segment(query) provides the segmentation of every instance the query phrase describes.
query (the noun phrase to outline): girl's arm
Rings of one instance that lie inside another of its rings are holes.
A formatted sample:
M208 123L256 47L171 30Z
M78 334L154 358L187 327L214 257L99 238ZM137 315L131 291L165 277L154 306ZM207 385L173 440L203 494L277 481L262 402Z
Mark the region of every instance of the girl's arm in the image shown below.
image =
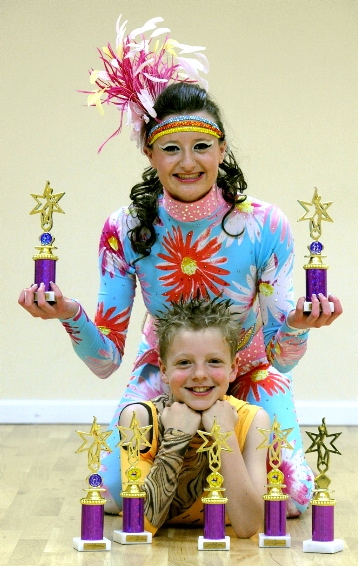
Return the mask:
M128 249L127 234L127 214L126 209L121 209L107 219L102 232L99 249L100 286L97 307L94 323L88 316L81 305L77 301L64 297L59 287L55 283L51 285L57 301L52 305L45 300L45 289L43 283L38 287L34 285L22 291L18 300L19 304L34 317L45 319L59 319L72 340L72 344L75 352L96 376L106 378L114 372L120 364L123 356L125 340L134 298L136 283L136 275L130 259L126 260L124 249L126 244ZM34 300L35 292L38 292L38 302Z
M75 352L94 374L101 378L107 378L118 368L122 360L128 327L135 294L136 282L135 269L126 260L124 249L126 240L126 209L121 209L108 218L103 228L99 246L99 261L100 285L96 312L93 323L81 306L75 316L61 321L71 340Z
M265 344L267 358L276 369L284 373L292 370L302 357L306 351L309 332L306 328L294 328L287 324L288 315L294 308L293 276L294 254L292 233L288 220L281 210L271 204L266 211L262 234L262 242L257 260L258 270L258 295L263 326L262 330Z

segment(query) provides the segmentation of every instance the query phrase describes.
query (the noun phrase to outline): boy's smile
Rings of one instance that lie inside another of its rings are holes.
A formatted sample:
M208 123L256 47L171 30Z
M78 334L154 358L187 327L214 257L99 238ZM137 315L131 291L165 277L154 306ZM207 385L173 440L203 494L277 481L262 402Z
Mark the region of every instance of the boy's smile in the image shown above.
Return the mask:
M184 403L196 411L204 411L209 408L218 400L222 399L226 393L229 385L236 377L238 361L238 357L232 360L229 346L218 328L213 327L197 331L187 330L182 330L177 333L169 346L165 360L160 360L160 366L163 382L168 384L173 395L174 401Z

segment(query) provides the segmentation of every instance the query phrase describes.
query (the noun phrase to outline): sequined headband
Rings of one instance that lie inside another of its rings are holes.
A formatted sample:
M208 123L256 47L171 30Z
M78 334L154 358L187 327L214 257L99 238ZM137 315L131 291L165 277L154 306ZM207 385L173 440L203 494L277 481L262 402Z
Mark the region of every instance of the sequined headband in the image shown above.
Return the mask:
M190 115L188 116L181 116L170 118L159 123L151 129L148 135L146 145L151 145L156 140L164 135L179 132L198 132L208 134L220 139L225 138L224 134L216 123L200 116L194 116Z

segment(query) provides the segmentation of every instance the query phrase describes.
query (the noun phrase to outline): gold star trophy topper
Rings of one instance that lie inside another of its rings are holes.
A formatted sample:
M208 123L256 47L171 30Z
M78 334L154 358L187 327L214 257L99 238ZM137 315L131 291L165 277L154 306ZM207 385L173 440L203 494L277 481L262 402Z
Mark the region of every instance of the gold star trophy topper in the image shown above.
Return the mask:
M327 211L329 207L333 204L333 201L325 202L321 202L321 197L318 193L317 187L315 188L313 196L311 202L301 201L303 200L298 200L298 203L304 208L305 212L302 217L297 220L299 221L308 220L309 222L310 237L315 241L318 241L322 233L322 221L334 222L333 220L329 215Z
M227 503L227 498L222 496L221 492L225 491L225 488L221 487L224 480L223 476L219 472L221 465L221 451L233 452L227 443L227 439L232 433L232 431L222 433L221 428L218 424L215 416L212 428L210 432L206 432L199 430L197 432L204 442L197 450L198 453L203 452L208 452L208 461L211 472L207 477L209 496L201 498L203 503Z
M83 442L81 446L75 451L78 453L88 451L88 467L92 473L96 473L100 468L100 456L101 450L112 452L111 448L107 444L106 440L112 433L112 431L100 432L100 426L97 422L96 417L93 417L93 422L89 432L75 431L82 438Z
M50 185L50 181L47 180L44 191L42 195L36 194L30 194L36 200L37 204L30 213L30 215L38 213L40 214L41 223L41 227L44 232L48 232L52 229L53 225L53 213L57 212L64 213L64 212L59 205L58 202L64 195L64 192L56 194L53 194L53 189Z
M282 448L293 450L293 446L289 442L287 438L290 433L292 432L293 428L285 429L282 430L275 414L274 419L270 430L258 428L258 429L265 438L257 448L257 449L268 448L268 458L271 469L267 475L269 492L263 499L279 499L288 498L282 492L282 488L286 487L284 483L284 474L279 468L282 462Z
M77 431L75 432L82 438L83 442L82 444L76 451L76 453L84 452L88 452L88 468L92 473L86 478L90 488L85 489L88 493L88 497L81 500L81 504L104 504L106 500L101 497L100 493L106 490L101 488L102 482L101 476L97 473L100 468L100 458L101 450L112 452L106 441L108 437L112 434L112 431L100 432L100 426L97 422L96 417L93 417L93 422L89 432Z
M341 434L341 432L337 433L328 434L327 427L326 428L325 418L323 418L322 423L318 428L318 433L313 433L306 431L306 433L312 441L312 443L306 451L306 453L317 452L317 468L319 473L315 478L316 491L322 490L327 491L331 481L326 474L329 468L330 457L330 453L342 455L334 445L334 443ZM330 447L326 444L329 438Z
M125 472L128 479L127 487L125 491L121 492L121 497L145 497L145 492L140 489L140 483L141 471L138 466L138 464L140 457L140 449L145 446L150 447L151 445L146 436L147 432L153 427L151 425L140 427L140 423L136 415L134 410L129 428L127 427L116 425L120 433L121 439L117 446L119 446L127 449L127 455L130 466Z

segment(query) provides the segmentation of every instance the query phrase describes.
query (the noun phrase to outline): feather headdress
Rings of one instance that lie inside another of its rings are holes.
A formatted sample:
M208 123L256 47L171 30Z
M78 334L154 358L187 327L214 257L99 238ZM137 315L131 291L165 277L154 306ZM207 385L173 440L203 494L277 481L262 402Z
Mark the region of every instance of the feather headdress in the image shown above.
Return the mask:
M126 35L126 21L120 26L121 15L116 24L117 37L115 50L109 43L102 50L98 50L105 70L91 70L90 82L98 87L95 91L81 91L88 94L88 105L97 107L100 113L104 113L103 105L112 104L116 106L120 112L119 125L115 131L101 146L98 151L113 137L121 132L125 112L127 126L132 127L131 138L137 141L137 145L143 147L143 128L150 118L156 118L154 103L159 94L172 82L184 81L198 84L207 90L207 82L200 76L200 72L208 73L208 62L205 56L201 53L206 47L184 45L169 37L170 29L161 27L157 28L157 23L164 21L161 17L153 18L145 23L141 28L137 28ZM164 34L164 40L157 39ZM147 31L152 33L146 37Z

